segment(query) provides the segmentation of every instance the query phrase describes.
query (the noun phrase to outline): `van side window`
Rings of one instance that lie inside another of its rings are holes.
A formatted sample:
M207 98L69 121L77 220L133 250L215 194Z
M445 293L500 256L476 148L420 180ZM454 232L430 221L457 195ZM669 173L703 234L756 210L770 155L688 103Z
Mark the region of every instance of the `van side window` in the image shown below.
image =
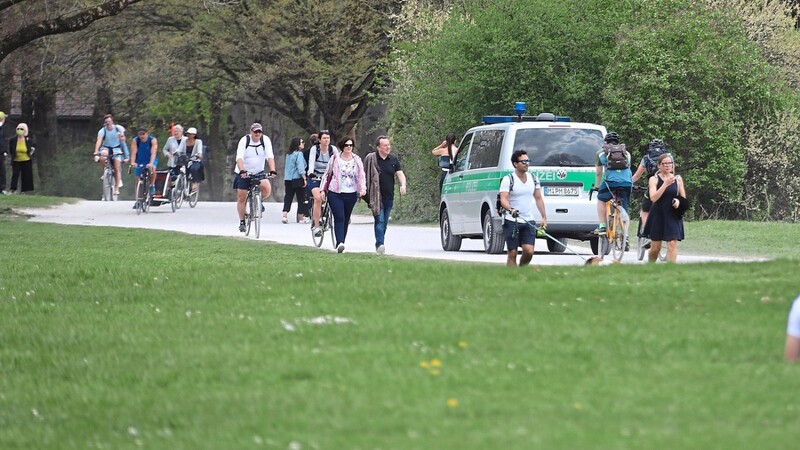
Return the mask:
M473 143L469 157L469 169L475 169L493 167L497 167L501 151L504 134L504 130L485 130L476 133L474 138Z
M470 144L472 140L473 134L469 134L464 137L461 143L456 155L454 162L454 172L464 171L468 169L467 163L468 161L467 156L468 156Z

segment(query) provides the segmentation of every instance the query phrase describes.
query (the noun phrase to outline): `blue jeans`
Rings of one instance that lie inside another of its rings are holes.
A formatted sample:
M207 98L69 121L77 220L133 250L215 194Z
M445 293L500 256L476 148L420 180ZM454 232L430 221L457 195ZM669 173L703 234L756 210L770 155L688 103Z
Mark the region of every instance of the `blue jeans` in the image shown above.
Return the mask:
M352 211L358 199L357 193L338 193L330 191L326 194L334 220L334 232L336 240L336 245L345 242Z
M374 217L374 232L376 241L375 245L376 249L385 243L385 235L390 214L393 207L393 198L388 200L382 200L380 213Z

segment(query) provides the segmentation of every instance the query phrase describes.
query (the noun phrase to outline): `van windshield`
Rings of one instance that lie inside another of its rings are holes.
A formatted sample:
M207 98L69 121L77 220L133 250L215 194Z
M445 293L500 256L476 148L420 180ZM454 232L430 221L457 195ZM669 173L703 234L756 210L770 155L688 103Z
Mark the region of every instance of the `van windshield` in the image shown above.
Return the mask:
M538 129L523 129L517 130L513 150L525 150L528 154L531 161L531 166L547 166L580 167L594 166L596 156L603 144L603 135L599 130L570 128L543 128Z

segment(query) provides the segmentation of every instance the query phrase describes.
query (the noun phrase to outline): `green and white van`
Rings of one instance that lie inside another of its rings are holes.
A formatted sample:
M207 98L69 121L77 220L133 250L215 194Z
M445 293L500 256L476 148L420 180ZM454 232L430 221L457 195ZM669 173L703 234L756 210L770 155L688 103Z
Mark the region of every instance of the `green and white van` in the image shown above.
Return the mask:
M524 104L518 103L515 107L518 116L484 116L482 125L469 129L460 144L456 156L443 184L439 212L440 231L442 247L447 251L459 251L463 238L482 239L486 253L502 253L504 249L502 218L495 209L501 178L514 170L510 158L514 150L526 150L531 161L529 171L537 175L541 183L548 220L547 233L558 239L560 243L547 239L549 252L564 252L567 239L590 240L592 251L597 253L597 236L593 233L597 226L596 201L589 200L589 190L594 182L596 156L603 143L606 128L597 124L572 122L567 118L545 113L534 116L524 116Z

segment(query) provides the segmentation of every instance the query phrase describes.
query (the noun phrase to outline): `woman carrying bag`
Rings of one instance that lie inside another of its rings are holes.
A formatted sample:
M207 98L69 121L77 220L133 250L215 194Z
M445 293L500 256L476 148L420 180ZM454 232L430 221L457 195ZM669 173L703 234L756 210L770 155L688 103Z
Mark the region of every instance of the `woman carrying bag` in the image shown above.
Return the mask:
M306 181L306 164L303 154L304 142L300 137L296 137L291 140L289 151L286 157L284 175L285 194L281 221L285 224L288 223L288 214L291 208L292 197L296 197L297 203L297 213L296 222L308 223L309 221L306 215L304 200Z

